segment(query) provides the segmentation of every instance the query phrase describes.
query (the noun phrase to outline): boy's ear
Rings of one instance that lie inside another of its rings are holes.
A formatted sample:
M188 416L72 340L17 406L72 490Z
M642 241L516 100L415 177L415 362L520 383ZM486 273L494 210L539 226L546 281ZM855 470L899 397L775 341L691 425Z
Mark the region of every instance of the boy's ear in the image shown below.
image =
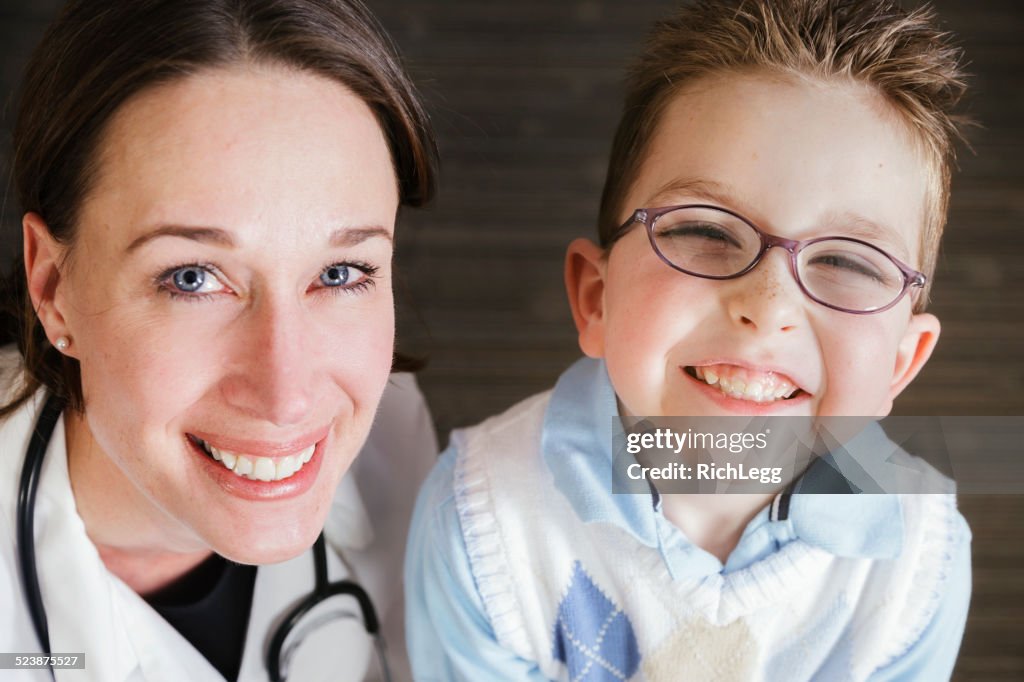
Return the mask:
M64 247L53 238L44 220L39 214L30 212L23 217L24 261L29 295L36 313L52 345L61 336L71 336L63 312L64 303L59 294L59 286L62 275L60 266L64 253ZM70 350L64 353L71 354Z
M580 238L573 241L568 247L565 262L565 283L569 301L578 334L579 344L583 353L594 358L604 357L604 281L606 266L603 249L588 239Z
M939 321L934 315L927 313L913 314L910 322L899 345L889 392L881 417L890 413L895 399L917 375L929 359L936 345L941 329Z

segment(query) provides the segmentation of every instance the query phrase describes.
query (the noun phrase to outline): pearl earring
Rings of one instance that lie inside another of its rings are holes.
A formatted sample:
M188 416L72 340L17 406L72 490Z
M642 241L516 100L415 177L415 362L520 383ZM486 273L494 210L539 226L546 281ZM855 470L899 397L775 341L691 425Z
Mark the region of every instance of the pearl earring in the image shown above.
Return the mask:
M69 347L70 343L69 338L65 336L61 336L56 340L54 345L58 350L63 352Z

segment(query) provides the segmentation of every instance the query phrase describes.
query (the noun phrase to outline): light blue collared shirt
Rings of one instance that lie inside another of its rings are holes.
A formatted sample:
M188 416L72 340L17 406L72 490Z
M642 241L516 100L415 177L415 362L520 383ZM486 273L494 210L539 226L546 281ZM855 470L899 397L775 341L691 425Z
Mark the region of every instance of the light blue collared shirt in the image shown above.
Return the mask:
M797 538L838 556L894 560L900 553L903 529L899 498L894 495L792 495L787 518L773 518L767 505L749 523L725 563L688 540L663 514L656 495L608 494L608 470L611 460L610 418L618 413L616 399L603 362L583 358L562 375L554 390L545 417L541 448L557 487L584 522L609 522L627 530L641 543L658 550L674 579L692 579L740 570L762 560ZM406 554L407 636L415 680L544 680L536 666L504 649L497 642L473 576L457 512L453 481L456 452L449 446L419 493ZM872 674L871 681L949 679L965 626L971 586L970 533L960 516L960 529L951 575L934 618L917 641L888 666Z

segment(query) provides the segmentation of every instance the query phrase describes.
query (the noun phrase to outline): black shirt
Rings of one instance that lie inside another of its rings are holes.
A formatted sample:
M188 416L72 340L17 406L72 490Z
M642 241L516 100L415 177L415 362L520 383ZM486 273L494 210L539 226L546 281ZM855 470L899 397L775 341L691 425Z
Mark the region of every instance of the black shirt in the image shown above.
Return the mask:
M237 564L215 554L175 582L144 599L189 642L228 680L236 680L240 670L253 595L257 567Z

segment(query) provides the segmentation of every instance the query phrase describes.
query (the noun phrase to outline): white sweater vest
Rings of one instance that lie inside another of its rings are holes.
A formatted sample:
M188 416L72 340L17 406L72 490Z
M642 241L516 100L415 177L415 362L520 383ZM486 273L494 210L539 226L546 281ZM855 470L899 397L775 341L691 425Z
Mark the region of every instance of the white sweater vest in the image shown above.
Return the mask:
M957 514L951 495L902 495L904 533L901 553L895 561L838 557L798 539L745 569L695 580L673 580L658 549L646 546L625 529L606 522L584 523L557 487L540 451L541 432L550 392L528 399L499 416L452 436L458 451L455 478L456 504L473 574L499 644L535 663L548 678L562 680L646 680L653 682L688 680L861 680L905 651L919 636L935 612L949 566Z

